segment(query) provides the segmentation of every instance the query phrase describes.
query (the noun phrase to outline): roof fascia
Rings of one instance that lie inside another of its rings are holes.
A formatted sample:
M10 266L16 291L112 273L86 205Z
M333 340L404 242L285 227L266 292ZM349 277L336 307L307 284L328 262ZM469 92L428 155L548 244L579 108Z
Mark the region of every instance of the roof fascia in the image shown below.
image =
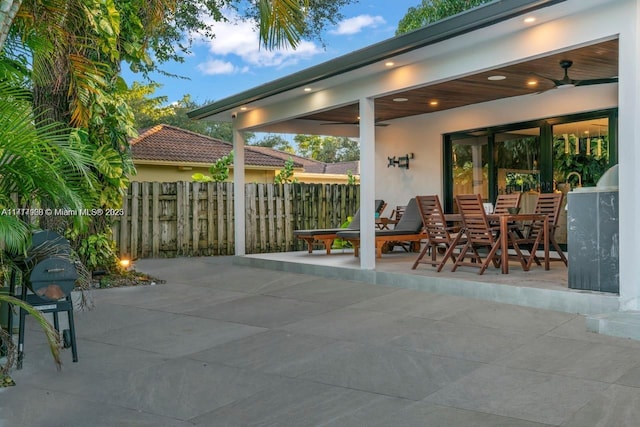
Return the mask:
M298 87L309 85L315 82L349 72L371 64L492 25L529 12L561 3L567 0L511 0L507 1L496 1L434 23L408 33L385 40L331 60L231 96L187 113L188 117L194 119L202 119L240 106L276 95Z

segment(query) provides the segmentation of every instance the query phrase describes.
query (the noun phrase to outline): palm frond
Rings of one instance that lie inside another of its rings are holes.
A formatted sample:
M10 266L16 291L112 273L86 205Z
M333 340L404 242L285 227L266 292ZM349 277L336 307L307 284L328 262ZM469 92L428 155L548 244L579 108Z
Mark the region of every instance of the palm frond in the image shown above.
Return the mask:
M59 332L49 323L42 313L29 304L22 300L12 296L0 294L0 302L6 302L23 309L36 320L44 332L48 342L49 347L57 369L61 370L61 362L60 355L61 341Z
M31 231L25 222L20 220L18 216L12 214L11 210L7 210L6 214L0 215L0 235L3 236L2 241L4 245L4 250L13 254L22 254L26 253L27 248L30 243L31 235Z
M308 0L260 0L259 4L260 26L259 31L261 43L268 49L271 50L290 46L294 48L298 45L304 32L305 26L305 11L308 4Z

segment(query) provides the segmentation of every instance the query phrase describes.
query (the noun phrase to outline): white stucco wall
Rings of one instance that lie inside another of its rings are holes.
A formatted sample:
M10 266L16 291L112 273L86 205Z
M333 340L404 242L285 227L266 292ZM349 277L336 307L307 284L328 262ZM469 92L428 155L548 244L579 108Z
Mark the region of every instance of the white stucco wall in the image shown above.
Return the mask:
M635 0L624 3L632 3L627 12L627 19L618 23L621 33L619 53L621 59L619 71L620 81L619 90L620 94L619 117L619 181L620 239L619 243L620 253L620 303L622 310L640 310L640 264L638 260L640 236L640 225L638 219L640 208L640 119L640 85L638 81L640 74L640 1Z

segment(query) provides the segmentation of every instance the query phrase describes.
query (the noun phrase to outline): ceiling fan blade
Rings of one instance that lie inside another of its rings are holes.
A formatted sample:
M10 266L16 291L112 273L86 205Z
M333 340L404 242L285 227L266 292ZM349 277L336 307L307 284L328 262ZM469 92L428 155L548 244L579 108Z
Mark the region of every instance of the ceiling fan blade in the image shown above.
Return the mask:
M588 79L575 81L575 86L597 85L598 84L617 83L618 81L618 77L614 77L612 78Z
M359 125L359 122L323 122L325 123L320 123L320 125ZM384 123L375 123L375 126L384 127L388 126L390 124Z
M359 123L357 122L322 122L324 123L320 123L320 125L356 125Z
M556 87L565 85L570 84L563 80L561 80L555 79L550 77L535 73L531 73L539 77L552 82L554 85Z

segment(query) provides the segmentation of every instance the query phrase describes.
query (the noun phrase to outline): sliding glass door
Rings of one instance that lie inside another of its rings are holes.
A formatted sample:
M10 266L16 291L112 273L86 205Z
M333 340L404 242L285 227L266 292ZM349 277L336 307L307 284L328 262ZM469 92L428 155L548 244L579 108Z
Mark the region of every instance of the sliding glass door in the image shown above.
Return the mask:
M454 211L454 197L459 194L480 194L485 201L494 203L497 195L517 192L522 193L521 204L525 212L533 210L539 192L567 191L576 185L593 186L607 169L617 163L617 110L605 110L492 128L471 130L444 135L444 208L450 212Z

